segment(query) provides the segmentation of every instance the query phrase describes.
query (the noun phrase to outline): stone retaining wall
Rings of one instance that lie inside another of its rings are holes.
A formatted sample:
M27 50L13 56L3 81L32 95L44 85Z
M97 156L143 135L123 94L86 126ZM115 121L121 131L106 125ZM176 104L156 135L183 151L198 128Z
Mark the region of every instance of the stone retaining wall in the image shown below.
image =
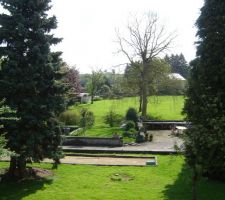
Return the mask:
M171 130L173 127L178 126L183 126L187 127L189 124L185 121L168 121L170 120L166 121L153 121L149 120L151 121L143 121L143 126L145 130Z
M98 146L115 147L119 147L123 146L123 139L119 137L117 138L108 138L90 137L80 137L66 136L64 140L62 145L65 146Z

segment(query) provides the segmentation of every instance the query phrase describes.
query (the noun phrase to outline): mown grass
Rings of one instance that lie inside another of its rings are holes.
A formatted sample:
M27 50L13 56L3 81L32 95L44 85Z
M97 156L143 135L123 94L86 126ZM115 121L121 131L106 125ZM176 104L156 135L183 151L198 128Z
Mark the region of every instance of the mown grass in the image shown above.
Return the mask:
M114 100L107 100L97 101L92 104L84 104L77 106L71 106L68 110L74 111L78 111L82 109L82 108L86 108L93 112L95 117L95 124L93 128L89 129L86 133L87 136L110 136L114 133L121 134L121 130L117 127L110 128L108 125L104 123L104 116L111 110L115 111L116 113L122 115L120 116L125 116L126 111L132 106L138 110L139 102L138 97L129 97L131 98L126 98ZM154 96L149 98L148 109L148 113L153 119L166 120L181 120L185 117L181 113L183 108L184 102L184 96Z
M6 183L0 183L0 199L3 200L103 200L158 200L191 200L191 178L189 169L185 166L183 157L179 156L158 156L159 167L119 167L72 165L60 165L58 169L54 171L54 176L43 180L29 180L17 183L16 182ZM225 200L225 184L223 183L202 179L198 185L199 200ZM125 180L119 181L111 180L111 177L116 174L124 174L127 176L132 178L134 180ZM34 166L50 169L52 165L46 164L37 164ZM0 163L0 168L8 167L8 163Z

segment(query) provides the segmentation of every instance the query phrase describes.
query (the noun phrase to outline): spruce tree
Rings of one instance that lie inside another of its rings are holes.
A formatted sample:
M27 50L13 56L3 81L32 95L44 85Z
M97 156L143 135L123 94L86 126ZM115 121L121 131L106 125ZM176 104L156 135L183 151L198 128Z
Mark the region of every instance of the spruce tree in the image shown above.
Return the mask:
M195 175L200 172L211 178L225 180L225 47L225 0L205 0L205 3L201 10L201 14L196 23L198 30L197 35L199 38L197 49L197 58L190 64L192 65L191 76L189 82L189 87L187 93L187 97L184 110L187 115L187 119L192 122L192 127L187 131L186 138L186 159L190 166L194 169Z
M171 65L171 69L172 73L178 73L184 77L184 78L188 78L190 69L189 65L188 65L186 60L185 59L184 55L181 53L180 55L176 54L177 55L172 54L171 56L166 55L164 59Z
M55 16L49 17L47 13L51 8L50 4L51 0L0 0L0 3L7 12L0 15L0 54L2 61L2 69L0 73L0 99L4 97L4 104L14 111L16 119L13 123L5 123L4 126L6 133L6 138L8 141L8 147L18 155L11 158L9 174L13 176L22 177L26 174L26 165L27 161L39 161L46 157L52 158L57 162L62 154L59 147L61 141L61 137L56 116L65 108L64 97L65 88L61 83L61 79L63 75L60 71L62 63L60 56L61 52L51 52L50 46L58 43L62 40L53 36L51 30L56 28L57 22Z

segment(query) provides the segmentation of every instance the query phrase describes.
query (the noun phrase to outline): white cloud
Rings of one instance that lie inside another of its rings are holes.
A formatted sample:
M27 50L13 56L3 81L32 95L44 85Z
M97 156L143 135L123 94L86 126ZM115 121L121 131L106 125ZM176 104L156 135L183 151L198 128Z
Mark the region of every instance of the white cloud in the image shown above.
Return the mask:
M96 67L105 69L109 69L112 66L127 62L126 58L122 55L114 54L118 49L117 45L113 41L116 39L115 28L120 28L126 26L128 19L129 13L142 13L150 11L156 12L169 31L176 30L178 35L174 47L170 53L183 53L188 61L189 61L195 57L195 48L194 46L196 30L194 24L199 14L199 10L203 4L203 0L120 0L52 0L53 7L50 13L56 15L59 23L58 28L55 32L56 35L64 38L63 42L55 47L53 48L63 52L63 59L70 65L76 65L82 73L90 71L91 68Z

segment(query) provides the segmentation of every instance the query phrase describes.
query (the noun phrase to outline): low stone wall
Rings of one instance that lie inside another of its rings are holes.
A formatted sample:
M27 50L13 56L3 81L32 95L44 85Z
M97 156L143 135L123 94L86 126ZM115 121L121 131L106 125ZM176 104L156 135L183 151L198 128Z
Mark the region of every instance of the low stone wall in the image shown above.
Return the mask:
M173 127L178 126L186 126L184 127L188 126L188 123L185 121L174 121L170 120L166 121L153 121L149 120L151 121L143 121L143 126L145 130L171 130Z
M108 138L90 137L80 137L69 136L65 137L62 145L65 146L98 146L115 147L119 147L123 146L123 139L121 137L115 138Z

